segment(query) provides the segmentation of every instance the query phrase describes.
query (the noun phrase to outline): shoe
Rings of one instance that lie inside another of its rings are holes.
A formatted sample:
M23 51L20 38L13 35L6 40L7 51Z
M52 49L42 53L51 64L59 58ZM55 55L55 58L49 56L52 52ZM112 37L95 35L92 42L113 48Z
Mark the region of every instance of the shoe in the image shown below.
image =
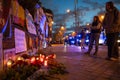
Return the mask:
M112 57L113 58L106 57L108 58L104 58L107 60L112 61L118 61L120 59L116 58Z
M118 61L120 59L112 57L111 60L114 61Z

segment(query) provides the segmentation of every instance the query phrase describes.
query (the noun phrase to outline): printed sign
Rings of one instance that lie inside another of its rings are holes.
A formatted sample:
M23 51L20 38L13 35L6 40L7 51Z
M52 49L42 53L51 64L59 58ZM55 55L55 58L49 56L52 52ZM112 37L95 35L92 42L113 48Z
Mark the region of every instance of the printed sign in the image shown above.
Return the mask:
M23 31L16 28L15 29L15 45L16 53L22 52L27 50L26 42L25 33L24 31L23 33Z

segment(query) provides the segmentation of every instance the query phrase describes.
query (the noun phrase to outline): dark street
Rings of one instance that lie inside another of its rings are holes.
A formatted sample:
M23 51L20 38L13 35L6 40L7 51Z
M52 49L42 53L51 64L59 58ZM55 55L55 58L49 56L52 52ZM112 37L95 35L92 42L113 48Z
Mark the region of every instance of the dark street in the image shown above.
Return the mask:
M0 0L0 80L120 80L120 0L63 0Z
M97 57L93 56L92 57L92 52L91 55L85 55L84 52L86 52L87 48L87 47L86 45L86 49L81 49L80 47L76 46L73 45L73 46L56 45L52 45L54 46L48 48L47 51L55 53L57 56L56 60L57 59L60 62L64 63L67 68L67 69L69 73L69 74L64 75L60 76L61 78L61 80L120 80L120 60L118 61L109 61L105 60L105 59L107 52L106 50L107 46L101 45L99 47L99 51Z

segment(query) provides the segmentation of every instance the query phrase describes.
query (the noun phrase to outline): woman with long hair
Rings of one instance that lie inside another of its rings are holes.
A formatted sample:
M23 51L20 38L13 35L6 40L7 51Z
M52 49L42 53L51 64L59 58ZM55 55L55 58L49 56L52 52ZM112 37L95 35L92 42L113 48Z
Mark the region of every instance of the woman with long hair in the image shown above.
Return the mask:
M94 16L92 24L90 28L91 30L90 37L90 41L88 51L87 50L86 54L90 54L91 51L93 47L94 42L95 44L95 53L94 51L93 55L97 55L99 43L99 39L101 31L101 23L98 16Z

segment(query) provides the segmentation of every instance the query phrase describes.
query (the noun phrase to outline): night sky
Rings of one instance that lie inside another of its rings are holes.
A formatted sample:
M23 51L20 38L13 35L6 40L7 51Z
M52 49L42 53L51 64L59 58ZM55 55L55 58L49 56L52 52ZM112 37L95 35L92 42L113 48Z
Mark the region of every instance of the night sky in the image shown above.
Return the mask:
M54 20L56 24L66 24L66 28L67 26L68 28L72 26L74 21L74 14L72 14L73 10L74 12L75 3L74 5L74 0L39 0L42 2L42 6L44 7L52 10L54 14ZM91 23L92 19L93 21L93 16L97 15L104 12L105 10L105 3L110 0L78 0L77 6L79 15L80 24L83 25L88 24L86 23ZM120 0L112 0L115 4L115 5L120 11ZM71 14L69 14L65 11L68 9L70 9L71 10Z

